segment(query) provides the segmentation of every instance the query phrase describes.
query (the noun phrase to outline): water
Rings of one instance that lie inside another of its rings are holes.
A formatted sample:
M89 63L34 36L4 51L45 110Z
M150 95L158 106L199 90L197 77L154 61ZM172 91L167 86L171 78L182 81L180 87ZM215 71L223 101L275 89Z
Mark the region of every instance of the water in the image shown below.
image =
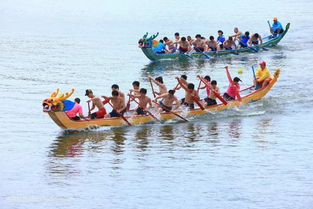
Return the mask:
M0 169L0 208L66 208L187 208L312 208L313 200L312 129L312 91L310 87L313 69L311 64L312 32L312 2L303 0L278 2L269 1L255 2L248 1L217 3L198 1L171 1L147 2L142 0L106 2L93 0L88 5L83 1L43 1L34 1L8 1L0 6L0 85L2 97L0 104ZM147 75L162 76L169 87L175 86L174 77L186 73L189 80L197 84L195 76L208 74L217 81L221 89L225 90L227 83L224 66L229 65L232 76L239 76L243 81L242 88L251 85L252 77L250 66L262 60L266 60L271 71L279 67L282 71L278 82L263 100L242 107L191 119L189 123L174 121L163 124L157 123L131 127L103 128L75 132L61 131L46 114L42 113L41 101L58 87L63 93L75 87L75 97L80 97L86 112L84 90L91 87L97 95L109 95L112 83L118 83L123 91L130 89L132 81L138 80L150 91ZM151 63L137 47L137 41L146 32L155 33L160 31L160 37L170 36L178 31L185 35L203 34L208 35L222 28L226 34L231 33L234 26L242 30L257 31L263 35L267 34L268 27L266 21L276 15L283 24L291 21L291 29L278 47L269 51L210 60L188 60L184 62L166 61ZM237 68L243 68L243 74L237 75Z

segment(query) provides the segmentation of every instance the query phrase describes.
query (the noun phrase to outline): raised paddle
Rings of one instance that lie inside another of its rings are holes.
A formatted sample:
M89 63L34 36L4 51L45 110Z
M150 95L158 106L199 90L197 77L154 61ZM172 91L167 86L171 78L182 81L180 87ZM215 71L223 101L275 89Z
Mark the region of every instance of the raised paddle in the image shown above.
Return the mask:
M271 30L273 30L270 24L269 20L267 20L268 25L270 29L270 31L273 35L273 31Z
M204 110L205 109L201 103L200 102L198 98L194 96L195 97L192 97L195 103L199 106L201 110Z
M151 87L154 98L156 97L154 90L154 88L151 80L149 78L149 80Z
M213 90L214 95L225 105L227 105L227 101L218 93L210 88L209 85L202 77L198 76L198 77L200 80L201 81L209 88L211 89L212 92Z
M139 107L143 109L145 111L153 118L157 121L161 123L161 121L157 118L149 111L144 108L143 107L140 103L136 101L134 97L132 95L132 100L139 105Z
M167 108L163 105L161 105L158 103L154 101L151 101L154 103L164 109L172 114L173 114L178 117L184 120L185 121L189 121L187 119L178 114Z
M200 88L201 84L202 81L200 79L199 84L197 89L197 93L199 93Z
M88 106L88 116L89 118L91 114L90 107L90 102L87 102Z
M122 115L124 114L119 113L116 111L117 114L130 126L133 125ZM108 102L110 106L114 109L113 105L109 102Z

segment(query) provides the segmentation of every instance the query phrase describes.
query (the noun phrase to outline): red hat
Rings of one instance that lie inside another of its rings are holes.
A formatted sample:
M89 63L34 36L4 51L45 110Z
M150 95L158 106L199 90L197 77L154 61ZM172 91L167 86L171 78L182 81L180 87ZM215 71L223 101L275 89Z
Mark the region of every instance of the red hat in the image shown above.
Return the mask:
M264 61L262 61L258 64L261 65L266 65L266 62Z

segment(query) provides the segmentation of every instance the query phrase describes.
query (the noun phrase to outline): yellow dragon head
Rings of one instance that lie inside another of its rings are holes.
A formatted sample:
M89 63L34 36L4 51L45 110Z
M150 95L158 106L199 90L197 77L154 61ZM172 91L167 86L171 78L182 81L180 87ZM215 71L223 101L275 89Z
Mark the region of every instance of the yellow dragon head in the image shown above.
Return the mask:
M43 112L56 111L62 111L64 107L64 105L62 101L66 100L68 98L74 93L74 89L73 89L69 92L64 93L66 94L60 93L59 95L59 89L56 89L50 96L50 97L42 101L43 108Z

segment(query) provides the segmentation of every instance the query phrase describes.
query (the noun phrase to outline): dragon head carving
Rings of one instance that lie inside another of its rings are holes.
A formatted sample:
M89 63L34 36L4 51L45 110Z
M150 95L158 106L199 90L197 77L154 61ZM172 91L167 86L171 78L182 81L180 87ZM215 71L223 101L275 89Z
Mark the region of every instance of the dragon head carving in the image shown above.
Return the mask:
M154 40L159 34L160 33L157 33L149 37L148 38L148 33L147 33L140 39L139 39L138 43L140 48L152 48L157 42L158 41Z
M64 100L65 100L71 96L74 92L74 89L73 89L69 92L64 93L66 94L60 93L59 95L59 89L56 89L50 96L50 97L44 100L43 100L42 104L43 108L43 112L58 111L63 111L64 109Z

